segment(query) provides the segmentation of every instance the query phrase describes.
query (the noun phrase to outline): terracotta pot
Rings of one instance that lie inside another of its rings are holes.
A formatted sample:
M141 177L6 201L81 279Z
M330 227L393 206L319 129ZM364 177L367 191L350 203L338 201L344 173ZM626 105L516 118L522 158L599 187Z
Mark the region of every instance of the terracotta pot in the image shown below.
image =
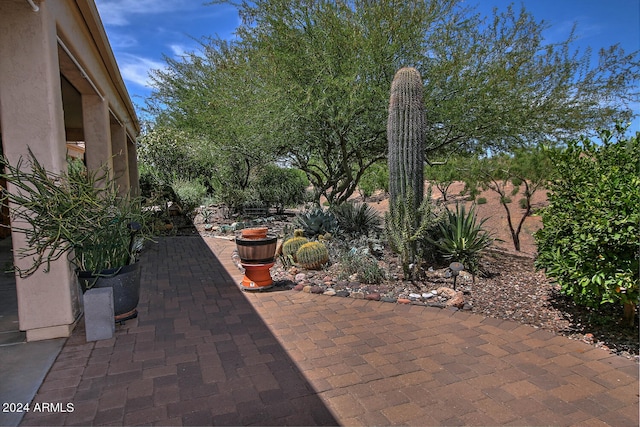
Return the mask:
M266 227L259 227L255 228L249 228L241 230L241 232L242 238L247 239L265 239L267 236L268 228Z
M241 283L245 290L263 290L273 286L273 281L270 273L270 269L274 264L273 262L265 264L241 264L245 269L245 275Z
M261 239L246 239L239 237L236 238L236 246L242 263L255 264L260 264L272 262L274 258L276 249L277 240L277 236L268 236L267 238Z

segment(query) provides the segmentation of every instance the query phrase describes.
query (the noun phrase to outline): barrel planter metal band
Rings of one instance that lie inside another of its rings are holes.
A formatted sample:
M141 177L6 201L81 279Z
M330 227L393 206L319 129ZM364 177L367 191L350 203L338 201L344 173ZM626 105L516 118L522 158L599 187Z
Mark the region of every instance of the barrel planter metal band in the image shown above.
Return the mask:
M258 264L269 263L273 261L275 254L277 240L277 236L269 236L264 239L246 239L239 237L236 238L236 242L238 253L242 262L245 263Z

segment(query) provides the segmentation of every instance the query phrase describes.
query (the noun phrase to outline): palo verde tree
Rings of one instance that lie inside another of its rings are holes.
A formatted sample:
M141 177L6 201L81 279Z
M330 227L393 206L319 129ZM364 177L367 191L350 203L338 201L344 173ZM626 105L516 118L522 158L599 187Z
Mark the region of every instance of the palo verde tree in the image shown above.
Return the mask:
M441 194L444 202L449 201L449 189L454 182L464 180L464 173L462 169L468 166L469 159L462 154L458 154L442 160L434 161L429 165L425 165L424 171L425 177L429 184L436 187Z
M283 108L269 112L287 126L281 130L293 163L307 172L313 184L330 200L341 201L352 193L364 169L385 155L384 132L384 96L395 70L410 63L424 76L424 104L427 111L425 153L427 162L435 156L461 150L480 152L487 148L506 149L544 139L561 138L594 129L615 117L626 119L632 114L628 104L638 99L637 90L632 89L639 75L637 53L629 55L614 47L601 53L602 60L594 67L589 63L590 51L580 55L572 49L573 36L560 43L546 44L541 35L547 24L537 22L524 9L519 13L510 8L487 19L465 8L459 0L352 2L283 0L242 2L240 13L245 21L238 31L241 42L262 53L269 85Z
M202 165L196 178L210 184L219 200L234 210L239 208L247 198L246 192L258 170L278 157L278 153L269 145L271 124L266 125L260 120L266 117L255 112L265 108L264 100L268 99L261 90L261 80L255 77L246 51L240 45L213 38L202 41L200 52L187 53L179 59L165 58L168 67L163 70L155 70L151 76L155 89L147 100L146 109L155 119L148 133L159 135L154 139L163 139L165 134L179 132L189 136L185 140L190 146L182 149L198 154L194 157ZM169 166L179 170L185 164L179 158Z
M628 121L633 114L630 105L640 99L637 88L639 69L637 52L629 54L614 46L601 52L598 64L590 64L591 52L575 52L573 35L559 43L546 43L542 35L547 26L522 9L519 13L510 8L486 18L465 7L463 0L350 1L259 0L237 4L242 21L234 41L225 46L217 39L203 41L203 55L187 55L183 61L168 61L167 70L156 75L154 99L170 117L180 117L172 124L207 129L207 140L222 144L246 155L259 151L272 153L305 171L317 191L335 203L351 196L364 172L373 164L386 158L385 120L389 85L397 69L412 64L423 77L425 110L429 112L426 122L425 161L445 157L455 151L483 152L488 148L505 150L543 140L560 139L589 132L614 120Z
M528 147L516 149L513 154L502 153L489 157L478 159L470 159L462 169L465 178L467 190L473 194L475 189L491 190L499 195L500 204L504 208L513 244L516 251L521 251L520 236L525 220L533 213L532 200L535 193L544 187L553 177L554 169L548 156L549 150L540 145L533 147ZM514 206L511 200L516 197L520 197L519 202ZM519 218L516 217L515 212L519 213Z
M599 144L586 137L568 142L565 149L553 152L552 161L558 171L558 177L550 184L549 207L542 212L543 228L535 235L538 246L537 267L543 269L558 282L563 293L570 296L579 304L596 307L605 302L624 305L624 316L629 325L633 325L640 291L640 131L630 138L622 137L622 129L619 125L615 131L601 131Z

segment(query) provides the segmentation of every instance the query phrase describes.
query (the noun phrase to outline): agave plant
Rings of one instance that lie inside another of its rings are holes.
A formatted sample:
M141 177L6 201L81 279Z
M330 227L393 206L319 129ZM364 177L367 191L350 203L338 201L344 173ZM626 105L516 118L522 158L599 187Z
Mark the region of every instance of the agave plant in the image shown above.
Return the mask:
M338 224L335 217L331 212L324 210L319 206L315 206L315 207L296 216L295 222L297 227L303 230L305 236L311 238L328 233L335 234L338 229Z
M377 234L382 231L382 219L375 209L366 203L356 203L346 202L331 208L331 212L335 215L340 230L352 236L369 235L370 233Z
M484 224L488 218L482 219L478 223L474 206L467 213L464 206L457 204L455 212L448 211L447 216L443 223L439 224L441 235L439 239L435 240L427 238L428 241L433 244L442 256L448 260L462 263L467 271L474 273L477 271L479 258L483 250L490 246L494 239L490 234L483 229Z

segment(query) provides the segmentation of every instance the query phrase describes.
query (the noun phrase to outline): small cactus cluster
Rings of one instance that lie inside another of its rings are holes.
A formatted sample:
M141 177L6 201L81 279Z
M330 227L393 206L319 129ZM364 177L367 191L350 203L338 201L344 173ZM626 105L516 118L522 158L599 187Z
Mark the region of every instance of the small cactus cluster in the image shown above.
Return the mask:
M296 259L296 254L301 246L309 242L309 240L303 236L303 230L298 229L294 231L294 237L287 240L282 244L282 254L287 260L290 256L295 263Z
M298 250L296 254L297 263L303 268L313 270L319 269L329 261L329 253L327 247L322 243L317 241L313 241L303 244Z
M307 269L320 269L323 265L327 263L329 259L329 255L327 247L320 241L309 241L304 235L304 230L298 229L294 231L294 236L286 240L279 248L278 253L284 265L289 266L295 263L301 267ZM328 233L319 236L319 240L329 240L332 236Z

